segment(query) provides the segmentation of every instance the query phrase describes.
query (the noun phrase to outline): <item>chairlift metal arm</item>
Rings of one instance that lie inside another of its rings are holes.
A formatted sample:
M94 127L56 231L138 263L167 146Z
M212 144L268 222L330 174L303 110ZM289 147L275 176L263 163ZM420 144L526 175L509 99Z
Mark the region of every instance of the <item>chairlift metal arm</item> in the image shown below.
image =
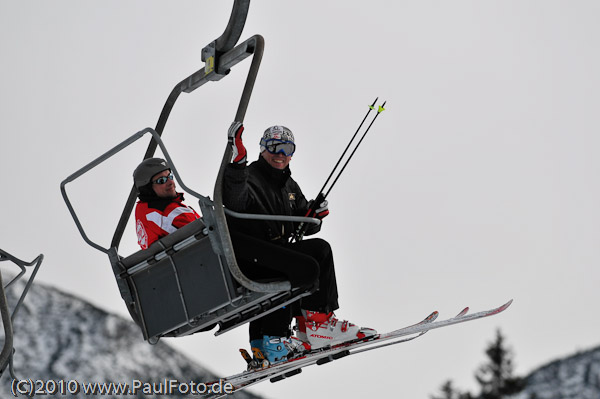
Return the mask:
M61 193L71 215L84 241L94 248L102 252L108 254L110 250L101 246L89 239L83 228L70 201L66 192L66 184L70 183L100 164L137 140L152 129L148 128L136 133L124 141L97 158L69 176L61 182L60 187Z
M235 0L230 18L227 27L221 36L215 40L216 46L216 50L221 53L227 52L235 46L239 39L243 30L249 9L250 0Z
M66 185L80 177L138 140L148 133L152 134L154 143L160 141L160 136L156 131L151 128L146 128L129 137L125 140L75 172L62 181L60 187L63 198L76 225L84 241L94 248L110 256L110 250L91 240L87 235L73 207L66 191ZM208 199L184 186L188 190L198 198L208 201ZM180 177L169 156L173 171L179 181L181 182ZM163 145L163 152L168 155ZM110 248L116 248L112 244Z
M4 328L4 342L2 350L0 353L0 375L4 370L11 358L13 351L13 336L12 323L9 309L8 308L8 304L4 289L1 272L0 273L0 312L2 321Z
M17 265L22 271L16 276L5 286L0 271L0 312L5 334L4 344L0 356L0 377L8 364L11 364L10 373L13 378L16 378L12 366L13 344L13 331L12 326L15 318L30 288L43 260L43 254L41 254L31 262L25 262L0 249L0 261L9 260ZM25 274L25 267L34 265L34 269L11 315L8 305L5 293L5 289Z
M276 282L270 283L259 283L247 278L240 269L236 259L226 219L224 210L222 190L224 178L224 170L231 161L232 149L227 143L215 185L214 192L214 212L217 231L222 246L223 254L232 276L243 286L255 292L275 292L288 291L292 288L289 281ZM257 36L256 45L254 50L254 54L248 75L235 117L235 121L243 122L258 73L264 50L264 40L261 36Z
M11 319L13 322L19 310L19 309L27 294L39 269L44 258L43 254L38 255L33 261L29 262L24 261L15 257L4 251L0 249L0 261L9 260L18 266L22 271L3 287L8 288L15 282L23 276L26 272L25 268L27 267L34 266L33 270L17 303L15 306Z
M225 207L224 212L229 215L236 218L243 219L259 220L268 221L292 222L301 223L306 223L318 225L321 223L321 220L315 218L299 216L275 215L257 214L249 214L236 212L226 208Z

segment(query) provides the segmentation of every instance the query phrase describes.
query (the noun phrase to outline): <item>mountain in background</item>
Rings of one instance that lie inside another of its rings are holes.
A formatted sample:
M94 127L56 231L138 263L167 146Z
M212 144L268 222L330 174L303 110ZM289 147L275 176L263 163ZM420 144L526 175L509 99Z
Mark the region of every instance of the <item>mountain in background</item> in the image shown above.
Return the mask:
M535 370L526 377L526 387L522 392L511 397L511 399L600 399L600 346L596 348L575 354L566 358L554 361Z
M75 380L86 383L97 382L131 383L134 379L146 383L156 383L171 379L181 382L193 381L197 383L219 380L218 378L204 367L192 361L163 342L151 346L144 341L139 327L132 321L106 312L81 299L44 285L33 284L14 321L14 365L16 377L37 380ZM20 280L7 289L6 294L12 311L24 288L24 283ZM7 369L0 380L0 397L9 397L11 378ZM231 397L240 399L261 398L251 393L241 392ZM4 284L10 280L11 276L3 275ZM137 392L140 398L153 396ZM4 331L2 327L0 340L4 341ZM168 395L173 398L190 396Z
M173 379L183 382L203 382L219 380L217 376L161 341L156 345L150 345L143 340L139 327L133 321L106 312L74 296L40 284L33 284L14 322L15 372L18 378L50 380L76 380L80 382L129 382L136 380L150 383ZM535 370L525 377L526 385L525 390L509 399L600 399L600 346L550 363ZM12 310L24 287L23 281L18 281L5 292ZM0 380L0 397L10 397L10 376L7 369ZM243 391L231 396L240 399L261 398ZM188 395L168 395L173 398L191 397ZM139 398L154 397L138 392ZM10 276L3 275L4 284L10 280ZM75 396L60 396L66 398Z

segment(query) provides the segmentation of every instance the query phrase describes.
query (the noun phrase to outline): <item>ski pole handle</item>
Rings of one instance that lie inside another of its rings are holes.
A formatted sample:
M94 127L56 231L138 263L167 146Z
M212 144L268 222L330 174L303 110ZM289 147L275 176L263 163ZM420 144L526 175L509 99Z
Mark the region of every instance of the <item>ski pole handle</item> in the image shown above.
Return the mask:
M325 196L321 191L315 199L314 199L305 216L306 217L314 217L315 212L325 200ZM294 242L301 241L306 232L308 227L305 222L301 222L295 232L292 236L291 241Z

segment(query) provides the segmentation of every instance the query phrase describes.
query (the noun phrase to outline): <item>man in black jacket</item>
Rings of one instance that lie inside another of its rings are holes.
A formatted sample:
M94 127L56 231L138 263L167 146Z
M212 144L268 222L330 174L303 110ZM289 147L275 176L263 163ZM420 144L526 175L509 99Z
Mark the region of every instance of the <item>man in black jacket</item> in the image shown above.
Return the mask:
M279 277L289 280L294 286L309 286L316 283L317 291L301 300L300 311L292 311L293 307L286 307L250 323L250 339L252 348L259 348L272 364L290 357L300 341L305 349L315 349L375 334L373 329L361 328L346 321L338 320L332 312L339 308L338 296L332 250L326 241L318 238L289 242L290 238L297 228L297 223L270 220L264 221L228 218L235 252L241 268L250 278ZM327 200L320 204L314 212L308 214L310 206L296 181L292 179L289 165L296 147L293 133L284 126L272 126L266 130L260 142L261 154L258 160L246 166L246 150L242 141L243 125L235 121L229 129L228 137L233 149L232 161L225 170L223 193L225 207L237 212L272 215L299 216L309 216L322 219L329 214ZM298 336L290 340L290 326L292 314L298 318ZM311 235L320 231L320 225L311 225L304 235Z

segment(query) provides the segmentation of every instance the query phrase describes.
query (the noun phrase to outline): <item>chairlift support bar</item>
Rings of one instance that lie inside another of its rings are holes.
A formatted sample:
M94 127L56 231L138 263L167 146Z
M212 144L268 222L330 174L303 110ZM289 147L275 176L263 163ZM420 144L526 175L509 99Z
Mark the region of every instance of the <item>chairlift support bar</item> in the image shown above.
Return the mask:
M11 364L10 373L13 378L16 379L12 366L13 344L13 331L12 326L15 318L35 278L44 257L42 253L32 261L28 262L23 261L0 249L0 262L9 260L18 266L22 270L11 281L4 285L1 272L0 273L0 312L4 328L5 336L3 347L0 356L0 377L8 364ZM16 305L11 316L5 293L5 289L9 288L12 284L24 275L28 266L35 266Z
M221 36L215 40L215 47L218 52L223 53L227 52L235 46L239 39L243 30L248 12L250 0L235 0L230 18L227 27Z
M1 271L0 274L0 312L3 325L4 329L4 342L2 350L0 353L0 372L2 372L8 363L13 352L13 335L12 322L10 312L8 308L8 304L7 299L5 294Z

